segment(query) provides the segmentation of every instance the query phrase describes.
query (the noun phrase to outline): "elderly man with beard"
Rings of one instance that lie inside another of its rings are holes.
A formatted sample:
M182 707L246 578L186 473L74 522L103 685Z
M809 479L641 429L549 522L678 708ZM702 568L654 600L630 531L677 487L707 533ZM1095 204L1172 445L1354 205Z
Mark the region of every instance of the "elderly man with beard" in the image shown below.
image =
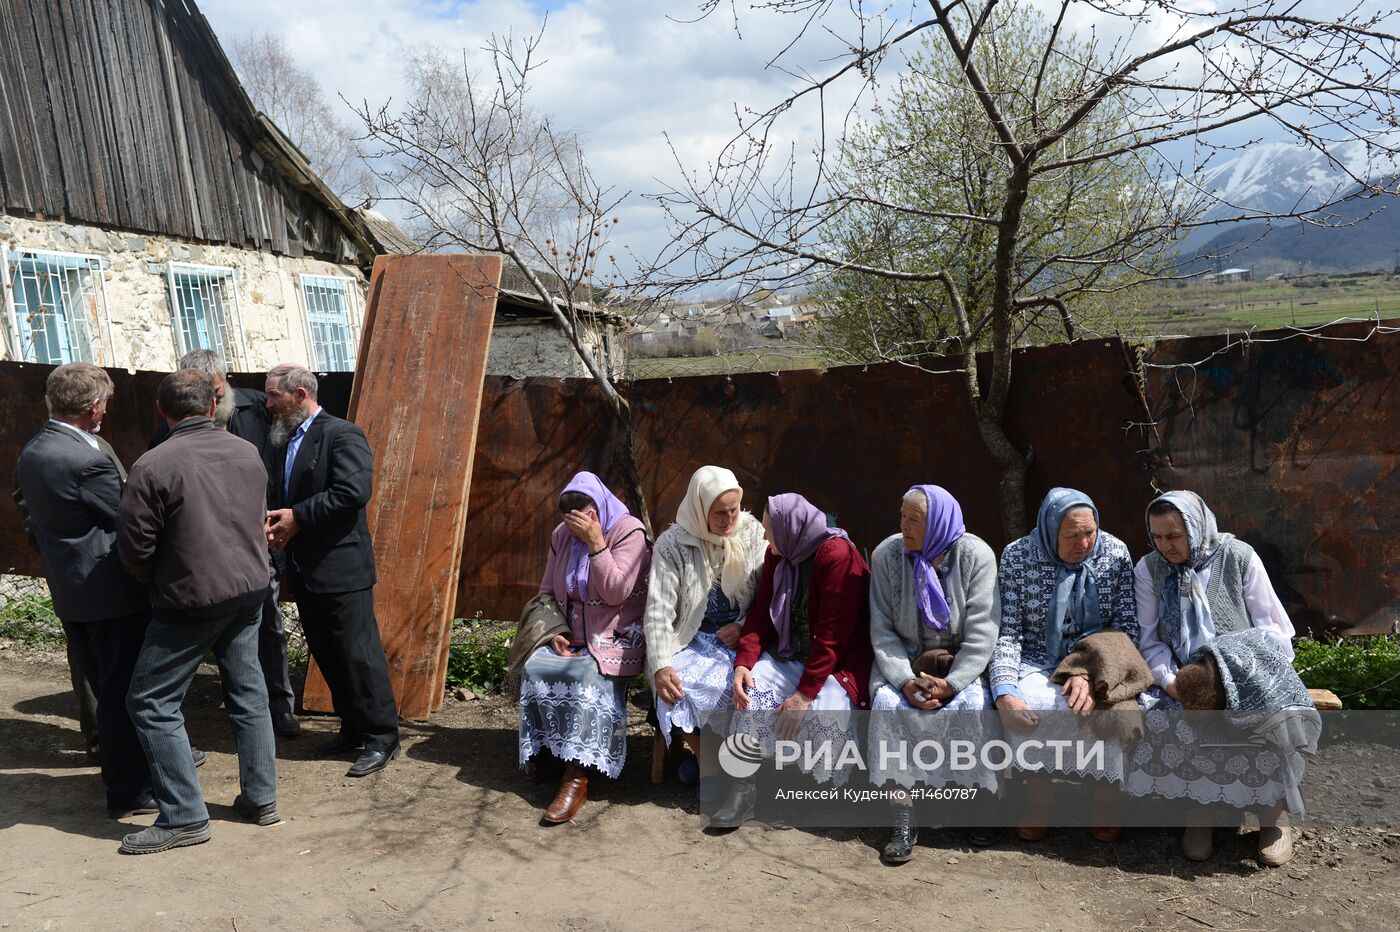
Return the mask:
M196 349L179 359L178 368L200 370L212 379L215 388L216 408L213 419L215 426L256 446L270 476L276 472L269 458L271 450L268 439L270 420L265 393L252 389L234 388L228 385L225 364L219 353L208 349ZM285 622L278 605L278 578L273 564L271 575L271 587L262 608L258 642L259 659L268 695L270 713L275 733L290 739L300 734L300 724L294 713L295 696L290 679ZM169 435L170 428L162 422L150 443L152 449Z
M317 400L318 384L314 374L297 364L281 364L267 373L267 405L273 419L270 431L273 510L268 513L268 545L287 554L286 578L295 596L308 646L326 680L341 727L338 735L314 749L318 755L328 756L364 748L346 775L357 778L383 769L399 752L398 717L386 660L374 613L374 557L364 509L372 492L372 454L361 428L321 409Z

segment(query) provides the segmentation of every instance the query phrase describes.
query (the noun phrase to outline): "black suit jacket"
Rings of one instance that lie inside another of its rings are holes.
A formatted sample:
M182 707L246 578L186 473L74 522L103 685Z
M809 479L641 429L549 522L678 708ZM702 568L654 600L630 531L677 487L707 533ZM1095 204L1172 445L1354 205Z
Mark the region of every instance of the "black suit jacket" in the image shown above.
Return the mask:
M283 492L284 447L270 455L274 505L291 508L300 530L287 546L287 573L290 589L315 593L354 592L371 587L376 582L373 549L364 509L372 493L372 455L365 435L358 426L321 410L309 426L291 466L288 493Z
M50 421L22 450L16 468L16 498L27 513L30 534L39 551L57 615L64 621L75 623L98 621L130 614L149 606L147 589L125 572L115 552L116 516L122 490L123 472L109 445L96 450L74 431Z

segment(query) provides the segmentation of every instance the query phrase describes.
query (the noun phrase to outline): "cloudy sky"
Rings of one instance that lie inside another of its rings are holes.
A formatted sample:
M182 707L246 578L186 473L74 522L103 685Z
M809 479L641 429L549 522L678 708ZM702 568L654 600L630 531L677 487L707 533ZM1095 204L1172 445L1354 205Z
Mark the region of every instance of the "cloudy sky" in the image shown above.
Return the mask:
M256 0L200 0L198 4L225 45L251 32L278 32L330 94L378 105L405 92L404 62L414 52L431 45L485 64L481 47L492 34L532 35L549 15L540 52L548 63L537 73L532 105L566 126L582 131L594 175L620 192L655 192L678 173L665 141L668 134L688 166L703 168L733 134L735 105L765 108L800 84L794 77L764 65L792 38L795 18L750 10L755 0L734 0L741 17L739 31L729 13L730 0L721 0L718 13L695 23L699 0ZM614 244L648 256L666 242L664 223L655 208L634 195L627 203ZM842 35L852 30L846 3L834 2L820 29L784 60L817 69L843 50ZM819 127L813 108L786 116L780 143L794 142L799 153L809 150ZM1176 24L1156 19L1138 40L1160 42ZM1305 0L1301 7L1324 12L1331 0ZM1085 20L1068 24L1082 33L1091 23ZM910 4L889 3L894 9L908 11ZM1212 8L1212 0L1198 0L1201 9ZM886 4L862 4L868 11Z
M479 51L490 34L535 34L549 14L540 53L548 62L536 75L533 106L585 135L587 155L596 175L619 191L648 192L659 188L658 178L675 177L675 163L666 146L666 133L689 162L702 167L732 134L735 101L755 105L781 98L794 83L793 78L763 66L793 27L791 18L745 18L741 35L727 14L696 22L697 0L307 0L200 0L199 6L226 47L248 32L277 31L330 93L377 104L405 93L404 63L409 54L430 45L484 60ZM633 196L624 210L617 240L643 254L659 248L666 236L658 211ZM809 46L814 60L835 50L833 38L821 35ZM800 141L816 124L800 119L786 127Z

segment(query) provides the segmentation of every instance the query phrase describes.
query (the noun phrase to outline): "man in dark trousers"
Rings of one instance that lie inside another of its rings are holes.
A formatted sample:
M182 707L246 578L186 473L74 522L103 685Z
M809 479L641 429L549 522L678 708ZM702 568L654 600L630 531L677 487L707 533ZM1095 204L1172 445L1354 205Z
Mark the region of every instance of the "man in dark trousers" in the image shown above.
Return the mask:
M124 573L115 551L117 509L122 490L122 470L113 453L96 438L114 388L106 371L89 363L74 363L56 367L46 381L46 400L50 417L41 431L22 449L16 469L16 482L41 559L56 614L97 698L98 751L109 814L116 818L156 811L147 764L125 705L125 697L150 616L147 588Z
M122 494L117 519L117 548L123 565L135 578L151 584L153 615L133 673L126 703L149 762L159 813L155 825L123 838L122 852L145 855L210 840L207 808L191 758L181 703L204 656L211 650L219 665L224 698L239 759L240 791L232 803L236 811L262 826L277 822L275 743L258 652L258 631L269 584L264 528L267 473L255 446L214 427L215 390L208 374L184 368L163 379L157 391L156 407L171 429L165 441L136 461Z
M273 418L269 439L282 474L273 476L274 509L268 513L268 544L287 553L286 578L294 592L308 646L327 683L341 727L338 735L315 749L322 756L364 748L346 775L357 778L380 770L399 753L399 737L396 704L374 612L373 585L376 581L372 546L364 509L372 492L372 454L361 428L321 409L317 401L318 385L315 376L302 366L284 363L269 371L266 382L268 406Z
M234 388L228 385L224 361L216 351L198 348L179 359L178 369L197 369L210 376L215 386L216 410L213 420L215 425L253 444L258 450L270 475L277 471L267 462L271 453L267 437L271 421L264 393L253 389ZM300 732L300 725L294 713L295 696L290 679L285 624L278 602L278 578L273 571L270 591L262 607L259 641L259 658L265 681L274 731L284 737L296 737ZM169 427L162 421L151 442L152 449L169 435Z

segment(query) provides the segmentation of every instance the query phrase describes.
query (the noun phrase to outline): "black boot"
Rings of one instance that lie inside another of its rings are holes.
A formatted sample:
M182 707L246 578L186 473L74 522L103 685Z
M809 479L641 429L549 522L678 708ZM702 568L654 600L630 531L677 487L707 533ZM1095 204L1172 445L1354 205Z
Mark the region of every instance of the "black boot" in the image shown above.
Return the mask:
M917 841L918 832L913 823L913 809L909 806L893 806L894 823L889 840L883 850L881 860L888 865L899 865L908 862L912 856L912 850Z

